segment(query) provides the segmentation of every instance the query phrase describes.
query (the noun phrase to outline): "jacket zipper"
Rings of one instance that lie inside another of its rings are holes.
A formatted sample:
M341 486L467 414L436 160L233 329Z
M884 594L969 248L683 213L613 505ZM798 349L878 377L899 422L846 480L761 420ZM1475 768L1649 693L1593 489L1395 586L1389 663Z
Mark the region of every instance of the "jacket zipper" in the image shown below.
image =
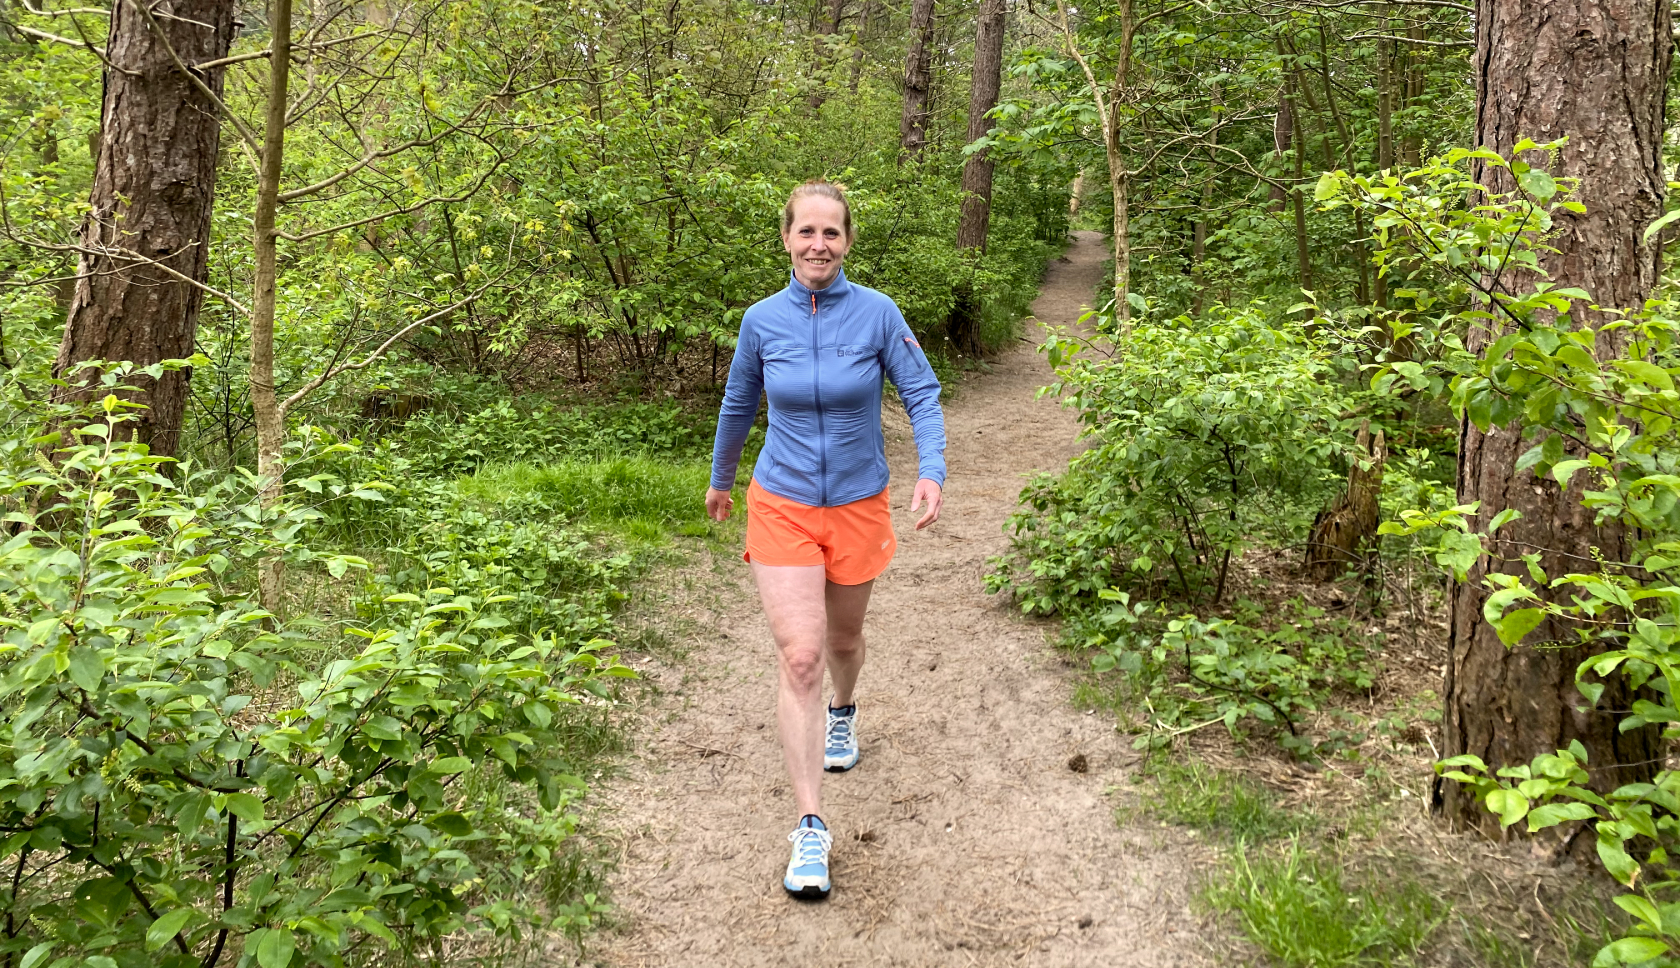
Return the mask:
M818 320L818 309L816 296L813 291L811 295L812 313L812 326L813 398L816 417L819 448L819 506L827 506L826 449L826 439L820 397L820 340Z
M828 436L823 430L822 353L822 337L816 325L816 292L811 292L811 403L815 403L816 413L816 504L828 508Z

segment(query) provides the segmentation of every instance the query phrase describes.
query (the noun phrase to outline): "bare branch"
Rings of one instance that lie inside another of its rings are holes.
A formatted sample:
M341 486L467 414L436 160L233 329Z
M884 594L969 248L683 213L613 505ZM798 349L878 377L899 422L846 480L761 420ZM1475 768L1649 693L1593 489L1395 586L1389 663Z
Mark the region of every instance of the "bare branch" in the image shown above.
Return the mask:
M363 369L380 359L400 340L418 328L455 312L475 301L508 276L509 272L504 272L461 299L432 313L411 322L390 337L377 348L361 360L332 367L313 378L281 403L279 408L282 418L293 407L328 381L347 371Z

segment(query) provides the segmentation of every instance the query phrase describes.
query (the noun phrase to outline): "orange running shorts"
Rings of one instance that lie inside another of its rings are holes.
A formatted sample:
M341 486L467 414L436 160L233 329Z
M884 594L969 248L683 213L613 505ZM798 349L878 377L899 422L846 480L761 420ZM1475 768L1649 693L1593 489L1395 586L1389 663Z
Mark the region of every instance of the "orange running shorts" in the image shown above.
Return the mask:
M746 493L747 527L744 560L770 566L825 566L827 580L840 585L860 585L875 579L885 570L896 550L887 488L874 496L836 507L811 507L768 492L754 478Z

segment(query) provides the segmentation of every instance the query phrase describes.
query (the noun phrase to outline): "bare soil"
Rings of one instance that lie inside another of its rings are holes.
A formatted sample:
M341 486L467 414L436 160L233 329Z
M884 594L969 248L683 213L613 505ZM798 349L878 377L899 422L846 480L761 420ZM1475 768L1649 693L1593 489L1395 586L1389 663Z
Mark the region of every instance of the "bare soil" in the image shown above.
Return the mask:
M1188 911L1191 872L1204 850L1178 831L1124 829L1114 817L1138 758L1109 717L1072 707L1074 670L1049 647L1052 625L1022 619L1011 604L983 591L986 559L1007 547L1004 525L1024 482L1036 471L1061 469L1078 448L1075 418L1055 400L1034 398L1051 373L1032 347L1040 327L1029 321L1026 338L967 381L947 412L949 478L942 521L919 535L905 506L915 471L914 444L901 414L888 422L899 552L876 586L866 630L870 654L859 690L861 761L856 770L824 779L825 817L835 834L832 897L821 904L790 900L780 885L795 814L775 730L775 654L746 566L733 555L718 555L701 581L710 595L677 595L690 615L681 659L638 663L657 688L633 743L639 754L598 796L619 857L610 886L618 921L591 944L585 963L616 966L904 965L1187 966L1206 962L1198 920ZM1044 324L1074 324L1100 281L1104 254L1100 235L1085 232L1050 268L1034 312Z

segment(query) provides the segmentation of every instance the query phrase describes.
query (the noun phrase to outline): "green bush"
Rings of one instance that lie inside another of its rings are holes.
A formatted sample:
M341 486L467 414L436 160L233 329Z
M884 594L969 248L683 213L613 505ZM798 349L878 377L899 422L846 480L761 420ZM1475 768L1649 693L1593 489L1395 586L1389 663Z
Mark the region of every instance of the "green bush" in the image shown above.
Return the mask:
M304 631L276 627L245 589L256 560L278 554L300 564L319 559L335 574L364 563L352 557L317 553L298 537L315 513L294 503L265 514L244 480L176 470L121 437L125 405L112 395L94 420L73 422L73 437L25 436L0 443L0 491L9 537L0 548L0 817L8 886L0 895L8 928L0 952L26 965L100 968L339 965L354 952L434 950L444 936L469 929L507 945L531 940L535 928L597 913L593 895L544 913L577 820L571 806L583 784L565 772L566 708L607 695L610 681L632 672L604 654L609 643L552 631L514 632L501 595L475 596L440 587L386 597L381 621Z
M1202 319L1183 317L1160 323L1140 322L1111 359L1094 359L1074 337L1053 337L1046 345L1059 379L1050 387L1077 406L1091 445L1061 476L1040 476L1023 493L1024 508L1011 518L1012 550L997 562L991 589L1011 591L1027 612L1050 613L1092 604L1101 590L1118 585L1151 596L1174 594L1186 600L1223 598L1230 560L1257 538L1296 540L1339 477L1352 436L1342 415L1348 403L1330 338L1247 311L1220 310Z

